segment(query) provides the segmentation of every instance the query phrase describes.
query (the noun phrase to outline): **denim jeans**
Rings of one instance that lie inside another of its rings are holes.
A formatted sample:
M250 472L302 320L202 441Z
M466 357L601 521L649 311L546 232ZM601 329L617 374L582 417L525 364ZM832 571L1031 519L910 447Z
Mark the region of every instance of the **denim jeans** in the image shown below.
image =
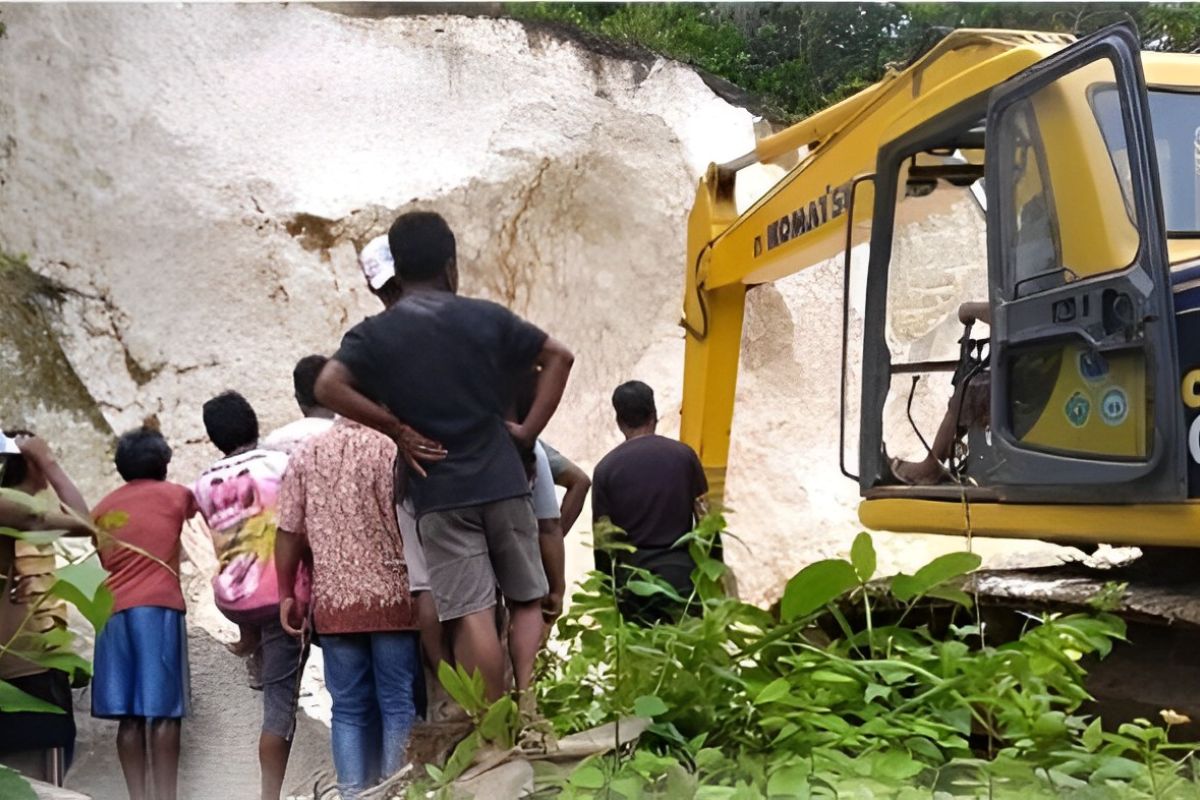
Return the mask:
M360 792L399 770L405 764L405 753L415 717L414 684L419 669L418 636L416 632L380 632L359 634L321 635L326 685L332 697L332 749L339 790L344 800L357 798Z

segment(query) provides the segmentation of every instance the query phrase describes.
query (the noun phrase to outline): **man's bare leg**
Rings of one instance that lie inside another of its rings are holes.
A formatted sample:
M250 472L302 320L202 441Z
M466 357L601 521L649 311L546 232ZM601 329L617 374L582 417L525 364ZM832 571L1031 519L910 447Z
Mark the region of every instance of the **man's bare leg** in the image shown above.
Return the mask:
M259 752L261 775L261 800L279 800L281 793L292 742L274 734L264 732L260 735Z
M967 382L962 382L956 387L931 445L929 454L922 461L914 462L894 459L891 465L894 475L904 483L911 485L929 485L939 483L945 475L942 463L950 457L959 426L966 424L970 424L970 420L960 418Z
M146 748L146 719L139 717L128 717L120 720L117 737L117 747L119 759L129 794L130 800L146 800L146 777L147 771Z
M505 657L495 625L495 612L493 606L454 620L453 649L456 662L470 675L478 668L484 680L486 697L489 702L494 702L502 697L507 689L505 678ZM540 618L540 611L536 605L534 608Z
M151 772L155 795L155 800L175 800L177 793L181 724L180 719L156 719L150 723L149 738L151 753Z
M420 631L420 639L427 665L436 676L440 662L447 659L448 653L444 646L445 633L444 627L439 620L431 591L422 591L415 594L414 598Z
M544 624L541 599L522 603L509 601L509 651L513 666L515 683L518 692L525 692L532 684L534 667L537 654L541 647Z

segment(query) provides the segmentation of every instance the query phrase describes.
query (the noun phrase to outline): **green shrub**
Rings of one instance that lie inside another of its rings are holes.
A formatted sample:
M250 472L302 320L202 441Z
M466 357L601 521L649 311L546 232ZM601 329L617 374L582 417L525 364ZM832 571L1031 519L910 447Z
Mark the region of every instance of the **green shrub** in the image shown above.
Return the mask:
M1200 797L1192 771L1192 747L1168 744L1166 730L1142 720L1109 733L1079 710L1085 699L1083 657L1104 657L1124 634L1123 621L1105 613L1034 616L1016 642L990 642L962 582L980 561L970 552L944 555L913 574L875 581L875 552L868 534L857 537L849 560L825 560L806 567L789 582L775 614L721 595L722 564L709 556L714 535L725 523L712 515L687 539L697 565L688 613L676 624L631 626L617 612L609 576L589 573L557 629L560 644L543 659L539 684L541 710L564 735L628 715L650 716L654 722L631 753L593 758L567 776L548 780L545 791L567 798L755 798L782 797L896 798L1005 797ZM652 575L640 575L638 594L675 593ZM944 621L935 627L924 612L933 603Z

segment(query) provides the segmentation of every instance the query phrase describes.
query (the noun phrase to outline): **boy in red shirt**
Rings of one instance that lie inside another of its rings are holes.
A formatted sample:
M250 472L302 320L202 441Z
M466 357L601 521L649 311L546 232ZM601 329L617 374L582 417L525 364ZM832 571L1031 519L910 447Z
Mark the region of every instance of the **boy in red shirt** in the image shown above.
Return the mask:
M118 754L131 800L147 798L147 777L153 782L153 796L161 800L176 798L181 721L187 710L189 690L184 600L179 581L180 539L183 523L198 511L191 490L165 480L172 450L158 431L143 427L124 434L119 440L115 457L116 467L126 484L105 497L93 510L95 520L111 512L128 515L124 523L111 532L112 538L99 543L101 562L110 574L106 582L114 596L114 613L100 633L95 646L92 710L94 717L120 720L117 739Z

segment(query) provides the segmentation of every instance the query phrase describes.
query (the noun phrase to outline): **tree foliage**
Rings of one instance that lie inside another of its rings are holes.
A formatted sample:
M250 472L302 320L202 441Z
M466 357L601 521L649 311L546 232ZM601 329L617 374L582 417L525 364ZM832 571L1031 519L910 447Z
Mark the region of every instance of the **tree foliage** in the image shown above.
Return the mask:
M782 119L797 119L831 104L880 79L889 65L905 65L954 28L1012 28L1086 34L1119 20L1135 21L1147 49L1191 52L1200 49L1200 6L1188 4L1088 3L508 3L508 13L517 18L561 24L642 47L715 74L759 96L769 114Z

